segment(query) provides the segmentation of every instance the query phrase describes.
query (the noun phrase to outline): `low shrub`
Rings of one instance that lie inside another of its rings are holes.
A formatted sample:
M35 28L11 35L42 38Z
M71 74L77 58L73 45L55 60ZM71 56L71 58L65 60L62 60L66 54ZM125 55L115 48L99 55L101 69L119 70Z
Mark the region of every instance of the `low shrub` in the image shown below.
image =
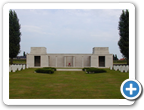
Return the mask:
M35 72L38 73L45 73L50 74L54 73L54 70L50 69L42 68L38 69L36 69Z
M87 71L87 69L93 68L95 67L86 67L81 70L86 71Z
M102 73L106 72L106 70L97 68L84 68L82 69L88 73Z
M51 70L56 71L56 68L52 67L43 67L43 69L53 69Z
M86 69L90 69L88 68L84 68L81 70L86 71Z

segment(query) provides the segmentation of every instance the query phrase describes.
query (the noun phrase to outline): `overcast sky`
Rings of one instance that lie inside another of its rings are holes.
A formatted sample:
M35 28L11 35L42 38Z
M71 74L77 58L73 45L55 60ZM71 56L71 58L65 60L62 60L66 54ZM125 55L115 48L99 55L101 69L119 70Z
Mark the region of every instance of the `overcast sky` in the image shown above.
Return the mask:
M122 12L122 10L114 9L116 10L107 9L101 10L103 9L94 9L90 10L86 9L82 10L83 9L44 9L46 10L40 9L36 9L32 10L28 9L18 9L16 10L15 10L19 19L19 23L21 24L21 34L22 32L20 46L21 44L21 53L18 55L23 55L23 52L30 53L30 48L33 47L46 47L47 49L47 53L92 53L92 48L95 47L109 47L109 52L112 54L117 54L118 58L122 58L122 56L120 52L118 44L117 44L120 37L119 38L119 33L118 26L119 18Z

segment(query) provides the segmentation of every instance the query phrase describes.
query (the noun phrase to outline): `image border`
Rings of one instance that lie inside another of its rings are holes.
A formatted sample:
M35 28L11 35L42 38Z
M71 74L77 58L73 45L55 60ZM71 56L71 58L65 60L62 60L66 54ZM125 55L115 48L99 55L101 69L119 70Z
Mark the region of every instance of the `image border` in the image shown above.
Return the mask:
M126 99L9 99L9 66L8 68L9 62L9 17L9 9L128 9L129 11L129 48L130 46L129 51L129 79L135 79L135 7L133 4L129 3L8 3L3 6L3 102L7 105L131 105L136 101L130 101Z

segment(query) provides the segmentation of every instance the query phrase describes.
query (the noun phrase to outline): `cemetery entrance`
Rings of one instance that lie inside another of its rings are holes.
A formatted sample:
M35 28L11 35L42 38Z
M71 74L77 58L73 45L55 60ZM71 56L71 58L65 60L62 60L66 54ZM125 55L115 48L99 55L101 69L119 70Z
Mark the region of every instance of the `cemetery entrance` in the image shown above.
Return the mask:
M35 66L40 66L40 56L35 56L35 57L34 61L36 62L34 62Z
M99 56L99 67L105 67L105 56Z

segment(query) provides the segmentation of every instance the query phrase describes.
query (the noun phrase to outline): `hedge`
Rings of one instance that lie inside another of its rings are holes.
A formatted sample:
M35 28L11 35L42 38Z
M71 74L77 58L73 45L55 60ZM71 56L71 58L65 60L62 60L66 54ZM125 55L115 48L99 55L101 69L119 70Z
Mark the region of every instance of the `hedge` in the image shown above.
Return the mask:
M36 69L35 72L38 73L45 73L50 74L54 73L54 70L50 69L40 68L41 69Z
M93 67L86 67L81 70L86 71L87 71L87 69L91 68L95 68Z
M51 70L56 71L56 68L52 67L43 67L43 69L53 69Z
M102 73L106 72L106 70L97 68L83 68L83 70L84 70L88 73Z

